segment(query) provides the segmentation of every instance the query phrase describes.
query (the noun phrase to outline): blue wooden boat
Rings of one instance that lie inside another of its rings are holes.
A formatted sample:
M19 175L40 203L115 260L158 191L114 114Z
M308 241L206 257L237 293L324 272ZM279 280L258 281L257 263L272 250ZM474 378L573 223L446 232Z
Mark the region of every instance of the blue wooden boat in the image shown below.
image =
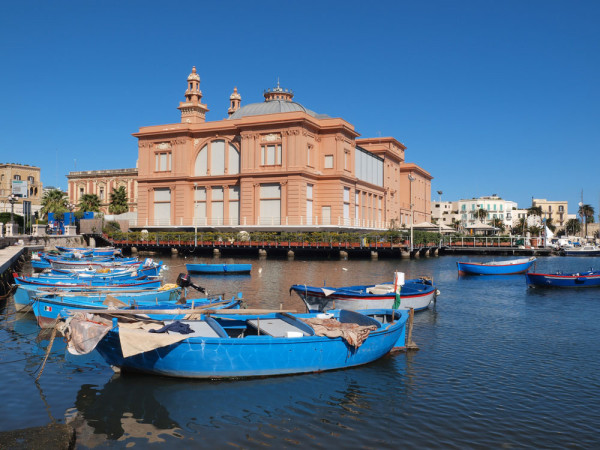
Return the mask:
M225 301L220 297L202 298L186 301L182 304L176 302L181 294L181 288L173 288L162 291L157 290L150 292L116 292L108 295L104 293L94 294L77 294L73 293L53 294L40 294L33 299L32 308L39 326L43 328L53 328L58 317L64 318L78 311L87 310L106 310L108 304L112 303L116 307L115 312L126 310L151 310L155 313L146 315L153 319L158 320L168 317L172 320L180 319L193 312L198 308L212 308L216 309L229 308L239 308L242 301L241 298L235 298ZM166 314L174 310L181 311L181 315ZM165 315L159 312L164 311Z
M438 292L431 279L422 278L406 280L400 291L400 297L398 303L393 283L388 283L339 287L320 287L297 284L291 286L290 292L295 292L304 302L309 312L321 312L336 308L356 311L364 309L382 308L386 309L391 308L407 310L412 308L416 311L426 310L436 297Z
M186 264L186 268L188 272L192 273L213 274L249 274L252 268L252 264L204 264L201 263L197 264Z
M18 274L12 274L16 285L22 285L40 286L51 287L75 287L98 286L123 286L152 285L161 284L160 279L143 276L135 278L84 278L57 277L55 278L43 278L23 276L18 276Z
M508 275L526 273L536 260L535 256L529 258L525 258L501 261L483 262L457 262L458 271L459 275L469 275L473 274L478 275Z
M405 326L409 312L394 310L368 310L359 312L336 309L329 314L291 314L283 312L256 314L223 310L210 315L202 315L199 320L174 322L157 324L156 331L163 325L188 326L192 334L182 334L170 331L161 335L141 329L132 330L122 326L119 319L108 320L95 316L91 321L83 316L76 316L70 321L67 335L71 337L68 348L71 353L80 354L91 351L90 347L84 348L74 340L80 327L96 327L99 332L107 334L98 342L96 349L109 365L124 371L133 371L175 377L212 379L269 376L315 372L347 368L369 363L383 356L395 347L405 347ZM354 324L361 327L363 342L353 341L353 334L345 333L340 337L330 337L319 335L306 320L320 319L323 315L335 319L332 323L341 326ZM232 313L237 313L233 325L231 319Z
M581 288L600 287L600 271L591 271L576 273L567 273L557 272L553 274L545 273L526 273L526 280L529 287L546 287L569 288Z
M87 252L91 251L94 256L112 256L116 255L121 254L121 249L110 247L83 248L77 247L72 247L56 246L56 249L62 252L68 253L83 252Z
M57 292L99 293L127 292L137 292L145 290L158 289L161 285L161 280L142 280L136 283L125 283L117 285L112 285L96 286L76 284L49 284L43 285L37 284L21 284L17 283L17 288L13 295L15 307L18 312L30 312L33 298L40 293Z

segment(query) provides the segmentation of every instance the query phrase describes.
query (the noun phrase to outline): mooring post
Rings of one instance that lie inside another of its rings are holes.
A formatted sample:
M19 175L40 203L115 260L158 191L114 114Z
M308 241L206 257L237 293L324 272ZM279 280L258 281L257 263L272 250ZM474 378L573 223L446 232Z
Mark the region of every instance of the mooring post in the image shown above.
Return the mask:
M406 350L417 350L419 349L417 345L412 341L412 335L414 316L414 308L410 308L409 311L408 323L407 325L408 329L406 337Z

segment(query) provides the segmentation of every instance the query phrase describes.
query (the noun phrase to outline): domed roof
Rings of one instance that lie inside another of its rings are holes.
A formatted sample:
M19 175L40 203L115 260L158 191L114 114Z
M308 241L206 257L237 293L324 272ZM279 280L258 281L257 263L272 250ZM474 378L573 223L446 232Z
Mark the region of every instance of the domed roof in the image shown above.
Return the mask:
M230 119L238 119L244 117L260 115L273 114L299 111L308 113L310 115L316 118L328 118L329 116L322 114L318 114L306 108L302 105L296 102L287 100L270 100L264 102L248 104L235 111L230 117Z

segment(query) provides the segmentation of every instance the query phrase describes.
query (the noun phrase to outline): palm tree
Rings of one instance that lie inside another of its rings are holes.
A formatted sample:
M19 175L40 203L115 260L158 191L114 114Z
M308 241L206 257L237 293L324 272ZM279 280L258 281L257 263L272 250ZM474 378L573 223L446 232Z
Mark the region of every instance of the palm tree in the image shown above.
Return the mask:
M503 220L498 218L496 218L492 220L492 225L497 228L499 228L501 232L504 232L505 230L505 225Z
M127 193L124 186L121 186L113 189L110 195L110 199L109 212L113 214L120 214L124 213L128 211Z
M537 216L542 217L543 213L542 208L539 206L533 206L527 209L527 215L530 216Z
M556 230L556 225L554 225L553 221L551 218L547 218L549 219L546 219L546 226L553 232L557 231Z
M487 210L483 208L479 208L473 212L474 216L480 221L481 221L487 217Z
M100 212L100 207L101 203L99 197L95 194L83 194L80 199L78 207L80 211Z
M585 229L585 236L587 236L587 223L593 223L594 221L594 213L595 213L594 209L591 205L587 204L580 206L578 213L578 215L584 219Z
M581 225L578 219L570 219L565 223L565 228L567 232L567 234L573 236L580 232L581 228Z
M516 227L513 229L518 233L522 233L523 237L524 236L528 229L526 217L521 217L518 221Z
M43 195L41 202L42 206L41 210L40 210L42 217L47 217L47 213L63 213L68 211L68 207L67 194L59 189L54 189L52 190L46 191Z

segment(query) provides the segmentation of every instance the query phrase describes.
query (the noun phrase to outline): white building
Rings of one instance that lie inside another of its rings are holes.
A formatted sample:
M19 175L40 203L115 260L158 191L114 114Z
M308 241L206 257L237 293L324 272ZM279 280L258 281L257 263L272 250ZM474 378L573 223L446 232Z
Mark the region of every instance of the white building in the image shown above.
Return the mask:
M495 195L476 198L459 200L456 204L455 216L457 221L464 227L483 222L484 223L491 224L494 219L500 219L504 224L508 228L512 227L513 221L513 210L517 210L518 206L516 202L505 200ZM486 210L486 217L480 220L477 215L480 209Z
M457 202L444 202L436 201L432 200L432 218L436 224L440 224L440 219L442 225L452 226L452 219L455 218L453 205Z

